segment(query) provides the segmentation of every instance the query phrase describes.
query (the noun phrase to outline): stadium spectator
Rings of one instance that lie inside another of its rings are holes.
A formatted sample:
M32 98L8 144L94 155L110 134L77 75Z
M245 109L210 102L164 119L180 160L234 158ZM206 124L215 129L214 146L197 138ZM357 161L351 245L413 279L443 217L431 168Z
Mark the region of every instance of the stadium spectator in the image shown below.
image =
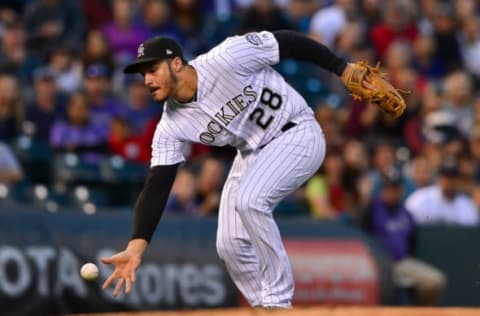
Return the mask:
M195 200L195 193L196 189L195 184L195 177L192 172L185 168L178 169L179 170L167 202L165 209L166 214L180 215L185 216L194 216L198 214L198 206Z
M96 64L101 64L106 65L111 72L115 68L115 63L113 58L113 54L110 46L105 34L96 29L88 31L82 56L82 63L85 69L86 68L91 65Z
M373 26L374 26L381 22L381 18L382 2L384 1L378 0L361 0L359 6L361 18L365 22L366 33L369 34Z
M459 21L463 21L463 20L473 16L477 13L478 13L480 8L478 2L479 1L471 0L464 0L460 1L455 1L455 14L456 16Z
M390 76L394 76L400 71L410 66L412 59L412 44L403 40L394 40L390 45L386 51L385 56L385 62L384 66L386 70Z
M11 141L21 133L23 118L24 120L24 112L21 100L21 92L19 88L18 83L15 77L8 75L0 75L0 140L7 141Z
M128 102L127 101L128 111L127 119L132 127L134 134L141 134L144 130L147 123L152 117L156 117L161 110L161 106L152 102L150 97L150 93L143 83L143 77L136 75L132 75L127 78Z
M459 176L459 185L458 190L463 193L467 194L467 195L472 198L475 185L475 162L469 153L464 151L459 154L457 158L458 162Z
M21 166L14 154L11 150L8 145L0 141L0 183L7 184L13 184L19 182L23 177L23 171Z
M144 165L148 165L150 163L151 153L151 140L152 140L156 125L159 119L159 114L149 119L145 124L144 130L139 134L134 133L132 126L126 118L117 117L112 120L110 132L108 138L109 151L114 154L122 156L124 159Z
M407 115L402 115L402 117L395 119L383 112L373 105L367 105L361 113L360 119L364 129L363 137L371 147L379 139L387 139L396 147L405 145L405 141L402 134L407 120Z
M436 57L438 58L446 65L447 71L451 71L463 66L462 59L456 26L456 22L452 3L444 1L440 1L435 7L434 15L432 20L433 30L433 36L435 40L436 52Z
M112 19L111 4L110 6L111 0L82 0L81 3L82 8L82 12L84 13L87 24L88 30L96 30L102 27L106 23Z
M131 161L135 161L140 154L140 146L138 142L138 138L134 134L132 128L126 118L116 117L111 120L109 135L108 138L108 144L110 152L121 156L127 160Z
M413 158L409 166L410 171L408 173L413 181L415 185L415 190L426 187L432 184L433 179L434 175L434 170L426 157L422 155L419 155Z
M78 6L78 2L63 0L40 0L38 1L30 1L25 12L25 22L29 45L30 49L43 56L45 56L51 48L60 45L66 45L70 47L81 48L86 27L84 17Z
M338 36L336 43L336 51L337 51L344 56L349 60L357 60L355 56L359 47L364 46L365 36L365 29L360 21L354 20L356 21L347 22ZM360 60L369 60L364 58L360 58Z
M349 192L350 198L350 202L347 206L347 209L354 219L358 219L358 210L363 208L370 202L372 193L372 184L370 179L368 173L370 167L369 162L369 157L364 143L356 140L348 140L345 144L343 152L343 159L345 165L343 175L343 183L347 192Z
M459 35L460 48L465 66L472 74L476 76L477 81L480 80L480 61L478 57L480 54L480 23L477 16L471 15L461 20L462 26Z
M437 86L433 84L428 84L425 88L421 99L417 113L409 118L405 124L403 134L406 144L413 155L418 155L424 150L424 146L426 141L425 128L428 122L426 121L429 114L440 109L440 98Z
M0 28L4 29L3 28L5 25L18 21L22 13L24 3L20 3L19 1L10 0L10 1L6 0L8 1L3 1L1 5L0 6Z
M38 68L34 74L34 83L35 95L32 103L27 107L26 116L27 121L33 124L34 132L32 137L39 141L48 142L51 129L55 120L59 118L64 113L60 101L57 94L55 83L55 73L49 68L45 67L43 68Z
M445 77L443 85L444 91L443 97L441 105L442 110L446 111L454 116L457 129L461 132L463 136L468 137L470 131L472 127L474 118L473 107L474 100L473 95L473 83L469 74L464 71L458 71L453 73L452 73Z
M40 62L40 58L27 49L25 45L26 39L24 26L18 21L15 21L5 24L0 39L1 43L0 48L0 72L7 73L13 75L24 84L26 84L30 82L34 68L38 66Z
M480 183L480 126L479 121L472 129L471 136L470 134L469 141L469 154L470 152L472 158L476 163L474 168L475 168L474 172L475 180L476 183Z
M417 190L410 195L406 201L406 206L408 210L412 215L416 223L421 224L444 224L474 226L479 224L479 215L476 207L471 198L465 194L459 191L459 171L457 163L446 158L440 168L438 178L435 184Z
M381 194L382 186L382 178L387 175L384 175L391 170L399 167L399 162L396 156L395 148L392 144L387 141L382 141L377 143L374 149L373 156L373 167L369 173L370 178L372 182L372 197L376 197ZM401 176L403 188L403 200L413 192L415 186L413 182L410 178Z
M49 66L56 74L55 79L58 92L64 94L70 94L79 91L82 85L83 73L82 65L80 61L73 53L70 48L63 46L59 46L51 51L49 58Z
M349 197L343 182L344 162L340 150L331 148L327 153L324 161L318 173L308 180L305 191L306 198L310 206L310 212L311 216L317 219L337 219L344 213L349 202Z
M420 76L426 79L433 80L438 80L442 78L446 73L446 69L445 65L439 58L436 54L436 43L434 39L431 35L425 34L419 34L413 44L413 60L412 62L413 66L418 72Z
M324 102L316 106L315 115L316 119L322 127L324 133L326 138L330 140L327 146L336 147L341 147L344 141L343 136L341 132L341 123L339 119L338 111Z
M385 250L390 256L393 262L393 278L394 284L398 287L411 287L415 289L415 303L421 305L434 305L438 302L446 284L446 277L440 270L424 262L415 259L415 222L402 201L403 191L402 184L403 182L400 170L392 169L382 175L382 188L381 192L363 212L363 226L369 232L378 240Z
M336 0L333 5L321 8L311 17L309 34L318 41L321 42L328 47L332 49L336 48L336 42L340 34L343 32L347 25L350 15L357 9L353 0Z
M289 0L286 6L286 11L287 17L289 21L293 28L299 31L304 33L308 33L310 25L311 18L317 9L318 5L317 0Z
M170 7L170 3L166 0L146 0L143 6L143 20L145 24L152 36L157 35L169 36L179 40L180 37L180 31L175 23L174 24L171 18L172 8Z
M108 40L114 55L114 60L117 65L123 65L136 57L138 44L142 42L148 38L150 34L146 27L140 24L135 23L134 19L137 8L135 2L131 0L113 0L112 4L113 20L105 24L102 29Z
M293 27L288 20L284 11L278 6L274 0L255 0L252 6L247 9L244 13L240 23L240 32L243 33L262 30L267 30L271 31L281 29L292 29Z
M407 118L402 125L404 129L407 120L411 117L417 115L421 107L421 99L420 95L425 89L427 83L419 77L417 72L413 68L409 67L405 67L397 72L394 78L392 75L392 80L394 80L399 89L409 93L403 93L403 97L408 107L405 114Z
M195 196L195 201L198 205L199 215L204 216L217 216L220 199L221 187L223 183L225 174L225 168L222 161L208 156L201 164L197 180L197 190Z
M393 0L385 3L384 10L382 15L383 21L374 26L371 30L370 34L370 38L375 48L376 52L378 58L383 59L390 45L396 40L404 40L410 43L414 42L418 34L418 30L415 24L412 20L411 12L407 2L399 0Z
M58 152L93 153L104 153L106 150L106 145L107 135L104 127L97 123L92 119L92 115L89 109L86 98L83 94L75 93L69 99L66 111L66 119L57 120L53 125L50 136L50 145Z
M103 64L92 64L86 68L84 76L84 85L86 97L92 114L92 119L97 123L102 125L107 132L111 121L114 117L126 117L126 107L118 101L112 93L111 73L107 66Z
M209 45L203 32L206 19L206 14L201 9L202 1L198 0L173 0L172 11L173 20L179 31L179 42L183 47L185 56L189 58L205 52Z

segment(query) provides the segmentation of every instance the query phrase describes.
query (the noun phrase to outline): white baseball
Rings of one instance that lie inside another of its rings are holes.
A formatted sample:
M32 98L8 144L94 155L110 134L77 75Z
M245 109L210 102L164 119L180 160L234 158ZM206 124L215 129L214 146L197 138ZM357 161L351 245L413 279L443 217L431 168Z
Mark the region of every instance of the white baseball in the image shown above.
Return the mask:
M88 280L90 281L95 279L98 277L99 271L98 267L93 263L87 263L83 265L80 270L80 274L83 279Z

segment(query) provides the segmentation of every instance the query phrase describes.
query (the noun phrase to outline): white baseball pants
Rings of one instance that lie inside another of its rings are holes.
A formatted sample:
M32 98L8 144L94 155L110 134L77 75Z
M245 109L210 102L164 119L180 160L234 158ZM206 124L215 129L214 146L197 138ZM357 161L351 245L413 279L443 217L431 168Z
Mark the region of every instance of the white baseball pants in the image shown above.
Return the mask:
M230 275L238 288L246 298L251 306L290 308L294 290L294 282L290 263L277 226L271 213L281 200L296 190L318 170L325 156L325 137L320 127L312 116L312 119L301 123L278 136L262 149L247 153L238 153L234 161L222 193L219 211L219 221L217 233L217 250L220 257L225 263Z

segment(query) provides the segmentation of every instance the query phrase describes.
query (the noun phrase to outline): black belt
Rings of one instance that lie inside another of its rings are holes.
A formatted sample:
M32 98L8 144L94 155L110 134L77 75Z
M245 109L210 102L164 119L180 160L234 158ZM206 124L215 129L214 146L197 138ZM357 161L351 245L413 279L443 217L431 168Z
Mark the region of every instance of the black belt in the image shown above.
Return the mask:
M281 132L285 132L297 125L297 123L293 122L289 121L291 122L287 122L281 129ZM274 136L270 141L263 145L259 147L259 149L263 149L266 146L272 141L276 138Z
M293 127L297 125L297 123L291 122L292 121L288 122L281 128L282 133L283 132L285 132Z

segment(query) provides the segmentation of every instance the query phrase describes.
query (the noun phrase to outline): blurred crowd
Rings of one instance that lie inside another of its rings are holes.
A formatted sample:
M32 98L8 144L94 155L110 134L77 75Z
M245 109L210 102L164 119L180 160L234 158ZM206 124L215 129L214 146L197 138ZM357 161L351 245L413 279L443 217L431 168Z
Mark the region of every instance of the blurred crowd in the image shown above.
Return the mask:
M480 4L473 0L276 0L3 0L0 5L0 183L0 200L4 203L42 203L54 211L63 205L76 205L90 211L96 207L131 207L142 184L149 163L151 139L157 122L161 119L162 105L153 103L141 77L124 75L121 68L135 57L138 44L149 37L160 34L170 36L181 42L188 60L204 52L230 35L259 30L294 29L321 42L348 61L367 60L371 65L380 60L384 72L397 87L406 91L407 111L400 119L392 119L373 105L351 99L339 80L323 70L294 60L285 60L274 67L307 99L326 135L328 149L324 164L311 180L277 207L277 216L305 216L365 225L379 200L389 205L405 205L415 223L443 223L463 225L478 225L480 203L480 96L476 92L480 84ZM169 213L197 216L216 215L222 186L235 151L232 147L212 148L192 144L184 154L190 159L180 170L167 207Z

